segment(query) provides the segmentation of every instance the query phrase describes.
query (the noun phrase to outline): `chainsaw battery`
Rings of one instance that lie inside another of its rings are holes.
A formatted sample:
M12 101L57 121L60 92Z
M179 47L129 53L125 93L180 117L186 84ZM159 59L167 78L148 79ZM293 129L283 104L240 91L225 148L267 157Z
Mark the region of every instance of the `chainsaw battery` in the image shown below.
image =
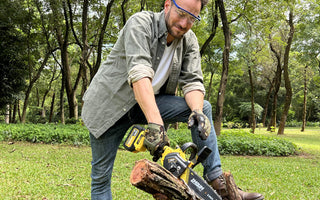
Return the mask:
M123 144L124 147L129 151L137 153L137 152L141 152L146 151L146 149L144 145L143 145L145 137L144 136L145 132L143 127L136 125L134 125L130 131L128 136Z

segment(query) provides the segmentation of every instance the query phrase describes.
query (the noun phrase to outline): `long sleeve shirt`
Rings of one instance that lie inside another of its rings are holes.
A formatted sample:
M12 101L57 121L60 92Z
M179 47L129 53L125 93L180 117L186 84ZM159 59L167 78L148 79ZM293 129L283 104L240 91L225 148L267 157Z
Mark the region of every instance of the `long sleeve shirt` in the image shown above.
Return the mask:
M144 11L137 13L130 17L126 24L120 32L118 39L108 57L102 64L94 77L83 98L82 118L86 126L93 135L98 138L113 125L137 103L132 88L132 83L146 77L152 80L157 69L167 43L167 37L168 33L165 21L164 12L156 13ZM179 85L184 94L194 90L199 90L205 93L201 68L201 61L198 42L196 36L190 29L178 42L171 64L170 73L164 89L164 93L174 95L177 87Z

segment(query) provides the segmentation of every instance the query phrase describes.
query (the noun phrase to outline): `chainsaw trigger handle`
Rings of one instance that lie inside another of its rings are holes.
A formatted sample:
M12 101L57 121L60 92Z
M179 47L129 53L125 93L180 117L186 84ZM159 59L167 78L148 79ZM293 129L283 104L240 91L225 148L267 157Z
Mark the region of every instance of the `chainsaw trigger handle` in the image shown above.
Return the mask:
M198 147L196 146L197 145L191 142L189 142L184 144L180 147L181 149L185 154L185 151L190 148L192 148L192 151L190 156L189 161L193 160L195 158L198 151Z

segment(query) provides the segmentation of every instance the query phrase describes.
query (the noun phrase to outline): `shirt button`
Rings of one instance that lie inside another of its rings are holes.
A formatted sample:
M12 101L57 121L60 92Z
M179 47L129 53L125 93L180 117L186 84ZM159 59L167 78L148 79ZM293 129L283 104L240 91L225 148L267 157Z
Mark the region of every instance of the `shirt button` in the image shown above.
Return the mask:
M158 60L161 58L157 57L157 61Z
M123 111L126 111L128 109L124 108L123 107Z
M162 46L163 45L166 43L162 42Z

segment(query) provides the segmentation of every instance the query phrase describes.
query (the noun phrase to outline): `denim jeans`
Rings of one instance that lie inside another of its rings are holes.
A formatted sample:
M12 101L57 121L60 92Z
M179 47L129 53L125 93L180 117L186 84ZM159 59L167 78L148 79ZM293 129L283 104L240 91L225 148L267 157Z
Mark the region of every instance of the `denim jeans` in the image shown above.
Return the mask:
M138 104L137 104L127 113L101 136L97 139L91 133L90 136L91 146L92 150L91 195L92 200L112 200L111 189L111 179L114 162L118 148L127 130L134 124L146 124L147 122L145 117ZM198 147L200 150L203 146L207 146L213 151L202 164L204 166L204 170L203 174L205 179L209 181L213 180L222 174L220 158L218 150L216 135L213 125L212 118L212 110L211 105L208 101L204 101L203 113L209 118L211 125L211 132L207 140L201 140L197 131L195 128L191 128L192 140ZM183 122L187 122L191 111L184 98L170 95L156 95L156 102L163 120L166 123Z

